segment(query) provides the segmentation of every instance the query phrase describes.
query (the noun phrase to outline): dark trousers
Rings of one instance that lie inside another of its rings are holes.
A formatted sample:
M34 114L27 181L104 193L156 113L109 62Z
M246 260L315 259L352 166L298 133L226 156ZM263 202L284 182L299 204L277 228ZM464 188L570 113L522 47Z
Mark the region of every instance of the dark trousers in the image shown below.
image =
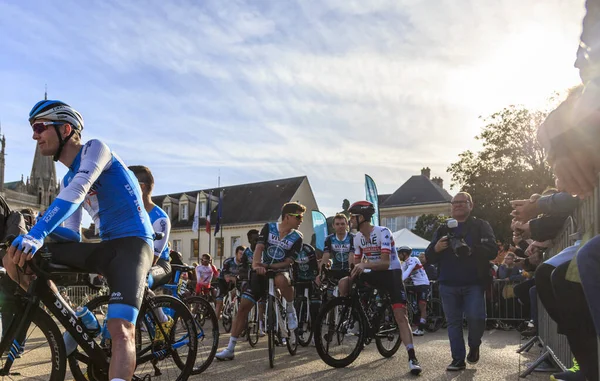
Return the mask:
M591 315L585 298L581 284L569 281L565 279L569 261L555 268L547 263L539 266L536 272L536 282L538 297L558 327L558 333L566 335L570 348L587 380L592 381L598 381L598 351L595 330Z

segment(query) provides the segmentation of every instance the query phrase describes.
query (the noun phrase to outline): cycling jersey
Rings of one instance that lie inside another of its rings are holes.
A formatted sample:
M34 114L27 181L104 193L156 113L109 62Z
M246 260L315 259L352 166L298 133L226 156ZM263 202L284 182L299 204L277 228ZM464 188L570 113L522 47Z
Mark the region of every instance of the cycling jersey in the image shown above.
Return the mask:
M137 180L133 174L115 153L111 152L105 144L98 140L91 140L84 145L71 164L67 173L61 182L61 191L42 217L31 230L30 235L42 239L64 221L64 226L79 233L81 227L82 213L82 206L89 213L99 231L100 239L109 240L125 237L140 237L144 239L152 246L153 232L149 217L143 208L140 188Z
M307 244L303 244L301 250L296 254L294 267L295 271L295 279L301 281L314 281L318 273L318 262L316 256L315 250L312 246Z
M394 240L391 232L387 227L374 226L371 231L368 240L360 231L355 235L354 240L355 260L361 260L362 256L365 256L369 262L379 262L381 259L381 254L389 254L390 264L388 270L400 269L401 267L396 250Z
M286 258L294 258L302 247L302 233L293 229L284 237L280 240L279 223L266 223L261 231L257 242L264 245L264 249L262 255L262 263L267 264L274 264L283 262Z
M167 242L169 238L171 225L170 220L167 214L158 206L154 206L154 208L148 213L151 221L154 232L159 233L164 233L163 239L159 240L154 240L154 255L159 257L164 260L169 261L170 257L169 253L170 253Z
M219 279L225 279L225 275L236 276L240 275L240 270L244 269L245 267L244 261L240 262L237 262L235 257L230 257L223 262L223 266L221 271L219 275Z
M244 250L243 254L245 258L246 258L248 263L251 264L253 260L254 251L250 248L252 247L248 247Z
M415 286L425 285L429 285L430 283L426 273L420 261L417 257L410 257L402 263L402 277L403 281L410 277L412 281Z
M196 275L197 283L208 284L210 284L214 275L218 275L217 274L216 268L212 265L205 266L203 265L198 265L195 270L196 271Z
M330 270L349 270L348 258L349 254L354 252L354 235L351 233L346 233L345 237L342 240L338 239L336 233L326 236L323 253L329 253L333 263Z

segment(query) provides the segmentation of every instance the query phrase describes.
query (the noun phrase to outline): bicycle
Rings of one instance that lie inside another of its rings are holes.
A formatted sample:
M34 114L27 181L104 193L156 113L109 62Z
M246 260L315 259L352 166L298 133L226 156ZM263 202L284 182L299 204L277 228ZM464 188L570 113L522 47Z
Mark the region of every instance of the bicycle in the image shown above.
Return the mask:
M13 368L18 357L31 357L34 350L35 358L45 358L37 353L37 349L44 348L50 349L50 369L45 369L45 377L52 381L61 381L65 379L67 360L76 381L107 380L111 352L103 337L100 344L95 339L99 332L89 330L78 318L62 297L48 286L48 281L59 274L84 274L88 272L51 263L52 254L44 247L36 254L37 260L27 262L27 267L37 276L31 282L26 292L18 292L16 296L19 308L0 342L0 354L8 353L4 362L0 357L0 376L29 378L35 376L35 367L25 366ZM176 363L178 376L169 373L166 379L187 380L193 368L197 345L195 326L190 312L182 302L169 296L149 297L146 288L136 328L136 370L132 380L143 380L148 374L140 371L146 364L172 358ZM158 321L153 311L157 307L168 307L175 311L176 322L186 330L180 337L175 337L176 329L171 330L170 335L166 335L161 326L153 323ZM165 340L161 346L147 345L143 347L139 327L141 323L146 324L147 332L154 332L155 326L161 331ZM77 349L67 358L65 344L58 326L51 316L41 308L40 304L44 305L73 338L83 352ZM40 338L33 335L32 324L39 329L44 337L40 342ZM0 248L8 248L12 240L7 240ZM80 363L88 368L86 373L79 367ZM187 349L187 353L178 354L178 349Z
M237 315L241 296L240 287L241 289L241 282L237 279L235 287L227 292L223 300L222 323L226 333L229 333L231 330L233 321ZM245 336L245 331L241 336Z
M286 309L286 299L278 295L274 280L277 273L271 270L267 270L266 274L268 281L268 292L266 310L266 324L268 341L269 363L271 368L274 368L275 347L286 345L289 352L292 356L296 354L298 343L297 337L295 337L295 332L290 332L287 326Z
M436 332L446 324L445 317L441 300L437 298L432 298L432 291L430 287L426 312L427 314L425 330L428 332ZM413 324L415 316L420 316L420 311L414 286L410 285L406 285L407 297L408 301L407 305L408 321Z
M190 266L171 264L173 275L173 283L161 286L171 295L180 299L188 306L196 324L198 344L195 364L191 374L196 375L201 373L208 368L213 361L218 347L219 337L218 320L214 309L204 297L195 295L185 296L187 294L186 290L181 290L179 284L179 280L182 274L194 269L194 267ZM170 311L165 312L170 315Z
M339 368L348 366L357 358L364 347L374 339L379 353L385 357L392 357L401 346L400 331L395 319L388 293L381 294L375 289L368 286L364 288L358 286L357 282L353 282L348 296L335 298L327 303L320 312L315 321L315 343L318 354L325 363L333 367ZM351 351L349 355L345 355L339 359L335 357L333 345L342 346L345 342L355 340L350 346ZM364 272L371 272L367 268Z

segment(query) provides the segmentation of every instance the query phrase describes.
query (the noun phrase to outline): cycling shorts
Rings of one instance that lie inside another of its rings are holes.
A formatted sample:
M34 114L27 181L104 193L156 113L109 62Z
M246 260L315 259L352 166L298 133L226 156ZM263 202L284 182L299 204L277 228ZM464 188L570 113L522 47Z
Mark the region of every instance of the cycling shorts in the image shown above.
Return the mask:
M427 303L429 300L430 290L431 286L429 285L417 285L419 286L414 286L415 293L417 298L417 301L421 303Z
M64 265L93 273L101 274L106 278L111 292L108 306L107 319L120 318L135 324L143 298L146 284L146 278L154 257L152 248L145 239L137 237L124 237L97 243L76 242L62 243L50 243L46 246L52 254L52 262Z
M258 275L253 269L250 274L249 284L249 288L243 293L242 297L248 299L254 303L255 303L266 297L268 292L268 279L266 275ZM276 277L285 276L289 283L290 281L290 273L286 271L282 271L277 273Z
M393 269L395 270L372 271L368 273L362 273L359 280L363 281L373 287L382 292L387 292L390 297L390 300L393 308L406 308L407 300L406 291L402 279L402 269Z
M157 289L159 287L169 283L172 277L172 271L171 267L170 262L161 258L157 261L156 265L152 266L148 274L147 280L148 282L148 287L153 290Z
M235 283L229 283L224 279L219 278L218 281L218 290L216 300L218 301L222 301L227 293L235 288Z

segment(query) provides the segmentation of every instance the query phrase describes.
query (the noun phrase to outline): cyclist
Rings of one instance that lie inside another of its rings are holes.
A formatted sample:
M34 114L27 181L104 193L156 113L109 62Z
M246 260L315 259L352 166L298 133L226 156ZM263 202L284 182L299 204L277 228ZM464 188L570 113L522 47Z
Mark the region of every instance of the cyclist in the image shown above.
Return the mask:
M163 238L154 240L154 255L153 264L148 274L147 280L149 289L154 290L159 287L168 283L172 277L172 271L169 259L170 259L168 244L171 226L170 218L163 210L152 201L152 193L154 186L154 178L150 170L144 166L138 165L129 167L136 177L142 191L142 196L144 207L150 218L154 232L163 234ZM169 333L174 321L163 312L162 308L155 308L154 310L157 315L159 321L164 329L165 333ZM157 342L164 341L163 335L161 330L157 330L155 339ZM148 291L153 297L155 292Z
M216 300L216 314L220 320L223 307L223 300L226 294L234 288L236 284L238 276L240 275L243 268L247 268L244 262L245 258L244 253L246 248L243 246L237 246L235 252L235 256L228 258L223 262L223 266L218 278L218 292Z
M66 103L55 100L42 100L35 105L28 116L33 132L33 137L42 155L51 156L65 165L68 171L60 184L61 191L44 214L27 234L18 236L3 259L3 263L12 279L20 283L26 289L32 276L23 273L23 267L44 244L44 239L62 223L80 239L82 209L86 209L99 229L101 243L48 243L47 247L51 253L54 262L105 275L111 287L111 295L106 319L109 332L112 338L112 356L108 376L112 381L131 379L135 368L135 324L141 304L148 271L152 263L153 231L148 214L142 209L143 202L140 188L134 176L118 156L100 140L90 140L83 146L80 137L85 124L80 113Z
M375 210L373 204L367 201L357 201L348 208L351 215L351 225L358 230L354 240L354 254L353 259L354 267L351 272L350 278L355 278L362 274L361 279L379 290L389 292L395 319L399 327L400 337L408 352L410 372L415 375L421 374L422 369L416 357L411 329L408 319L406 306L407 302L405 289L402 280L402 274L400 262L397 255L392 234L388 228L379 226L373 226L370 222ZM342 296L348 295L349 289L348 279L344 278L339 283L339 291ZM363 274L364 269L370 269L371 271ZM366 262L362 261L364 255Z
M354 234L348 232L348 219L345 214L339 213L335 215L333 222L335 233L326 237L324 247L323 255L321 263L327 263L331 258L332 264L329 273L330 277L334 279L341 279L349 275L350 261L349 262L350 253L354 253Z
M294 281L303 283L303 285L295 284L295 296L304 297L305 290L307 287L309 291L310 313L310 318L313 323L315 321L321 305L321 300L317 294L315 288L312 283L316 280L319 271L318 266L318 262L314 248L308 244L303 244L301 250L296 254L295 263L293 267Z
M196 276L196 294L200 295L203 291L210 292L212 278L219 275L219 273L215 266L212 263L212 258L210 254L206 253L201 256L201 263L195 268Z
M306 209L303 205L293 202L283 204L281 215L281 223L266 223L260 233L253 259L249 290L243 293L238 313L234 321L228 346L222 351L216 354L216 358L220 360L233 360L235 347L238 337L246 326L248 315L252 307L268 290L268 281L265 275L267 270L273 270L278 273L274 279L275 285L281 292L282 296L286 299L288 327L291 331L296 330L298 323L294 303L294 288L290 285L289 268L292 264L297 253L302 247L302 233L297 230L302 222L304 213Z
M248 268L247 269L248 277L251 270L253 259L254 252L258 241L259 233L258 229L252 229L247 232L247 236L250 246L245 249L244 254L245 258L245 262ZM261 298L257 303L259 310L259 336L261 337L265 336L264 330L264 326L265 306L266 308L265 300Z
M430 289L430 282L421 262L417 257L411 257L412 248L406 246L402 246L397 249L399 259L402 261L402 280L405 281L410 278L415 288L418 303L420 312L420 318L418 328L412 332L414 336L422 336L424 335L427 318L427 304L429 299Z

